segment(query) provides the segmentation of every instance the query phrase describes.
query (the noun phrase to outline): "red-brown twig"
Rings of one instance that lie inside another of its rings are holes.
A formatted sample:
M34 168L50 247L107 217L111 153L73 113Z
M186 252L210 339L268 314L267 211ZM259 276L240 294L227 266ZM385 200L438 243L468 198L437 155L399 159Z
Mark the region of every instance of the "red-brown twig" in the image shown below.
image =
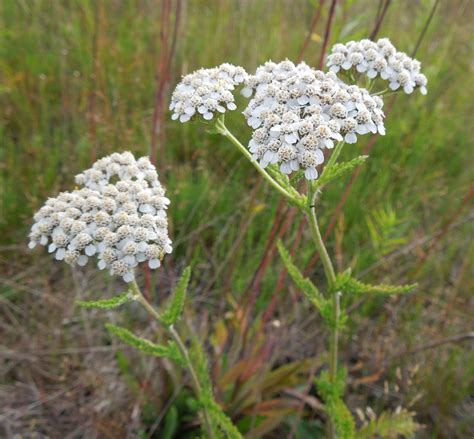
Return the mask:
M95 162L97 159L97 121L98 117L96 111L97 93L98 95L97 85L99 73L99 43L100 21L100 12L101 2L97 0L94 6L94 27L92 43L92 73L90 77L90 86L88 102L88 109L87 116L89 124L88 125L88 135L91 146L91 162Z
M379 32L384 19L389 6L391 2L391 0L386 0L384 5L380 14L379 14L373 29L369 36L369 39L374 40L378 34L378 32Z
M309 29L306 37L304 42L302 46L298 57L297 60L298 63L302 61L305 51L306 51L312 36L314 32L320 17L325 1L326 0L320 0L319 5L320 6L316 9L311 21Z
M474 340L474 330L466 333L441 339L424 345L422 345L410 350L405 350L395 354L388 358L387 362L405 356L410 355L414 355L421 352L439 347L440 346L447 344L459 343L468 340Z
M158 168L163 179L164 163L164 149L166 138L166 134L164 126L165 112L165 99L170 80L171 67L174 54L176 48L180 16L181 14L181 0L176 0L175 18L173 33L170 43L170 33L171 11L172 0L163 0L161 4L160 51L156 76L157 81L157 85L152 123L151 141L150 148L150 160L156 165L158 152L158 138L160 145L160 162Z
M161 4L160 39L160 50L156 75L157 85L154 102L154 108L152 120L150 150L150 159L153 164L157 166L158 144L158 138L160 147L160 160L158 166L162 182L164 178L164 150L166 141L165 118L165 112L166 104L165 100L170 81L171 69L174 55L176 50L181 11L181 0L175 0L175 16L173 32L170 43L170 34L171 12L172 0L163 0ZM151 283L151 272L147 265L145 268L145 277L144 294L147 299L150 299Z
M422 31L412 52L411 57L415 56L421 44L430 25L435 13L437 7L439 3L439 0L436 0L434 3L428 18L427 19L424 26Z
M324 59L326 54L332 31L333 23L335 14L335 10L337 2L337 0L332 0L328 18L326 26L325 33L319 61L318 66L319 69L322 69L324 64Z

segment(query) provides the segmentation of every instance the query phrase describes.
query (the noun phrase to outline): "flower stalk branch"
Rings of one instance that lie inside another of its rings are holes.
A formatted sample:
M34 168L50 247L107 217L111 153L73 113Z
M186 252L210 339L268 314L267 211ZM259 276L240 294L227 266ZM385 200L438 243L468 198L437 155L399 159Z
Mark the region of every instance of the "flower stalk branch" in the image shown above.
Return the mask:
M229 139L237 148L253 165L257 170L262 177L269 182L271 186L275 188L278 192L286 198L295 203L295 197L288 192L276 181L254 160L248 150L229 130L226 126L223 120L219 118L216 123L216 129L218 133Z
M195 392L198 397L202 394L202 386L200 382L196 371L190 358L189 353L183 341L178 333L172 325L168 326L164 325L169 334L176 343L180 352L184 359L190 374L193 387ZM161 316L157 311L144 296L135 280L130 283L130 289L134 299L141 304L144 308L158 323L162 324ZM203 412L204 424L210 439L214 438L209 414L206 407L204 405Z

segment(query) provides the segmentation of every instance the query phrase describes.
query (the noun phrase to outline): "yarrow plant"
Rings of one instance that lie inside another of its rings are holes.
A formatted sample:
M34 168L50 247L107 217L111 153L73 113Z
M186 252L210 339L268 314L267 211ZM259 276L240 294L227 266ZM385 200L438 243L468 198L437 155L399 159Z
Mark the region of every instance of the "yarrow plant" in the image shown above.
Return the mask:
M230 437L240 437L236 430L213 398L206 366L201 347L195 339L192 354L174 327L183 310L186 292L191 273L189 267L185 269L172 298L164 310L157 311L143 295L135 279L136 270L140 263L146 263L150 269L158 268L163 257L173 251L169 236L166 209L170 203L160 182L155 168L147 157L141 157L137 161L131 152L111 154L99 160L89 169L77 175L74 181L83 188L59 194L56 198L50 198L34 217L29 246L31 250L39 244L48 248L57 260L66 262L71 265L85 266L91 258L95 259L99 269L107 269L111 276L120 276L129 286L129 291L111 299L77 302L85 308L112 309L131 301L138 301L149 314L165 328L172 340L164 344L157 344L137 336L127 329L109 324L106 328L124 342L150 355L169 358L189 370L195 392L202 408L202 422L209 437L215 437L221 429L229 432Z
M318 200L326 184L364 162L367 156L359 156L347 162L337 162L345 144L355 144L361 136L372 134L385 135L383 95L401 90L408 94L417 89L426 94L427 79L420 71L422 64L395 49L387 38L376 42L366 40L335 45L327 58L328 73L316 70L303 62L297 65L288 60L277 63L269 61L257 68L255 74L249 74L241 67L226 63L214 68L199 70L183 77L171 96L171 118L184 123L199 120L212 125L210 131L224 136L244 155L266 181L292 205L297 207L307 218L315 249L319 253L326 276L326 291L322 292L310 279L304 277L280 241L277 248L293 281L320 314L329 331L328 366L315 381L318 392L325 404L328 438L383 436L389 424L390 435L412 433L417 427L406 412L385 415L356 431L354 419L343 401L346 373L338 358L339 338L348 318L340 297L374 293L391 295L411 291L415 286L367 285L355 278L349 269L337 274L321 236L317 216ZM89 169L76 176L77 189L49 199L35 215L30 237L30 249L42 244L58 260L83 267L92 258L99 268L123 279L130 286L127 292L114 298L78 303L87 308L112 309L131 301L138 301L150 315L166 329L170 339L166 344L158 344L139 337L123 327L107 325L108 330L123 341L150 355L169 358L188 369L199 406L204 434L210 438L224 437L241 438L241 434L214 399L203 348L193 337L190 351L174 327L183 311L191 269L185 269L169 302L157 311L144 296L134 276L140 263L156 270L165 255L172 252L172 243L168 235L167 208L170 203L160 182L155 168L145 156L136 160L130 152L101 158ZM235 93L239 90L248 101L243 114L252 132L249 144L243 145L225 124L224 113L237 110Z
M341 296L372 293L393 294L409 292L416 286L367 285L358 280L347 270L337 274L320 233L316 211L319 198L326 184L364 162L367 156L359 156L348 162L337 162L344 144L355 144L362 135L375 134L385 135L383 95L401 90L408 94L417 89L426 94L427 79L421 72L421 63L396 50L387 38L375 42L364 40L335 45L327 58L328 73L314 69L303 62L297 65L288 60L277 63L270 61L257 68L256 73L239 75L243 80L241 94L249 100L243 114L252 132L249 145L242 144L226 125L223 114L217 117L210 132L218 133L229 139L278 193L284 196L290 204L298 207L308 220L311 235L324 267L328 289L324 294L310 280L302 275L281 242L278 246L281 257L295 283L320 313L330 332L328 369L316 379L318 391L326 406L328 437L352 438L356 436L355 421L343 401L346 371L339 363L338 354L340 333L348 319L341 303ZM170 109L175 112L172 118L185 122L202 118L206 122L225 109L207 105L197 112L193 110L202 99L198 87L188 87L195 77L215 78L214 85L207 83L207 89L222 88L217 73L227 64L211 69L202 69L193 74L185 76L173 95ZM404 418L398 422L395 416L391 421L392 432L405 434L407 424L411 433L416 428L416 424ZM374 422L370 429L373 434L383 435L383 427ZM186 91L185 101L178 101L176 95L181 96L182 89ZM234 89L237 84L229 82L229 90ZM306 182L304 187L299 183L302 177ZM177 102L183 103L176 113ZM218 110L210 114L210 108ZM363 429L356 434L365 434Z

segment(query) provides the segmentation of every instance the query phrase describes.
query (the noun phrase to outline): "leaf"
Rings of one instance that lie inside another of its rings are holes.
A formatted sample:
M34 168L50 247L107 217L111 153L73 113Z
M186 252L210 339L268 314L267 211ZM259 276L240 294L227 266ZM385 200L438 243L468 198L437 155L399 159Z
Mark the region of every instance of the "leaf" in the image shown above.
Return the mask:
M395 439L400 436L409 437L413 436L421 427L414 419L414 414L403 409L399 411L391 413L389 412L384 412L378 417L372 420L361 428L357 434L357 439L369 439L376 436L378 437L390 439Z
M410 292L417 287L417 284L410 284L397 286L384 284L377 285L367 284L363 283L352 276L350 270L346 270L345 272L337 274L335 282L333 286L333 291L342 291L351 294L366 294L375 293L383 295L388 295L406 293Z
M281 257L291 277L297 286L305 295L312 304L321 312L326 305L326 301L318 289L309 279L304 277L297 267L294 264L289 253L285 248L281 240L278 240L277 245Z
M336 432L336 436L341 439L351 439L355 438L355 422L353 417L348 408L342 400L342 399L337 398L327 401L326 404L327 412L335 428Z
M175 405L172 405L169 409L164 419L164 423L162 431L160 437L163 439L172 439L177 431L178 427L178 411Z
M331 166L325 170L321 176L316 182L316 187L318 188L325 185L334 179L348 172L365 162L368 156L360 156L346 162L336 163Z
M133 296L128 292L127 292L110 299L106 299L94 301L83 301L77 300L76 304L84 308L88 308L89 309L93 308L102 309L113 309L118 307L133 300Z
M211 418L212 423L221 431L224 433L224 437L230 439L243 439L243 437L237 428L232 422L229 417L225 414L221 407L213 400L206 403L206 407Z
M200 404L205 407L210 417L211 427L214 432L216 437L223 437L233 439L242 439L242 436L238 430L219 405L215 400L213 395L212 384L209 374L208 369L207 359L201 344L197 338L193 336L192 345L192 349L190 353L191 359L196 371L201 387L201 392L198 396ZM224 433L224 437L220 433L220 432Z
M182 275L177 284L172 297L165 312L161 315L160 319L165 325L170 326L176 323L176 322L182 313L183 312L187 289L189 282L191 274L191 267L187 266L184 270Z
M351 439L355 437L355 422L352 415L342 399L345 387L347 372L343 367L338 370L334 381L331 381L328 371L324 371L319 378L315 380L318 390L322 397L325 403L326 411L334 426L336 431L337 437L343 439Z
M119 338L125 343L149 355L165 358L169 358L177 362L181 365L185 364L185 362L181 355L177 346L174 342L170 342L166 345L155 344L148 340L137 336L125 328L106 323L106 327L109 332Z

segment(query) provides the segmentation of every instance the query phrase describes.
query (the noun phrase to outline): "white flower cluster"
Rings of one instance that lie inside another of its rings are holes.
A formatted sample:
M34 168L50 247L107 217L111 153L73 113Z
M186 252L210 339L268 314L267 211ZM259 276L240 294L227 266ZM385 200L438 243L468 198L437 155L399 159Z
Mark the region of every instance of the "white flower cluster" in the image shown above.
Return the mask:
M365 39L356 42L352 40L346 44L337 44L333 46L331 53L327 58L327 65L331 72L338 73L341 69L348 70L355 68L357 72L367 74L368 77L372 79L380 75L383 80L388 80L390 89L396 90L402 87L405 93L410 94L418 87L423 95L427 94L427 77L420 72L421 64L418 60L410 58L408 55L402 52L398 52L388 38L382 38L375 42Z
M86 265L90 257L97 257L99 269L108 269L111 275L121 276L127 283L134 279L134 269L139 263L147 261L151 270L159 267L163 255L172 251L171 241L168 236L166 208L169 202L161 185L155 168L146 156L136 160L130 152L116 153L97 161L91 168L76 176L76 182L84 187L74 191L61 193L55 198L50 198L34 217L34 223L31 230L29 247L33 248L38 244L48 247L48 251L55 254L55 259L82 266Z
M349 86L339 80L335 74L314 70L304 63L296 65L288 60L278 63L268 62L258 68L255 75L249 77L242 92L247 98L255 93L244 113L248 123L254 130L249 146L254 158L263 168L270 164L280 164L280 170L287 174L304 168L306 178L312 180L318 177L317 166L324 162L324 149L334 147L334 141L357 142L357 134L376 133L385 134L383 121L384 115L382 110L383 102L380 98L371 96L367 90L355 86Z
M206 120L211 120L216 112L223 113L227 110L235 110L236 106L233 94L235 87L244 82L247 76L245 70L241 67L226 63L217 67L208 69L201 69L184 76L173 92L169 109L173 112L172 117L173 121L178 119L182 122L188 122L195 114L199 114Z

